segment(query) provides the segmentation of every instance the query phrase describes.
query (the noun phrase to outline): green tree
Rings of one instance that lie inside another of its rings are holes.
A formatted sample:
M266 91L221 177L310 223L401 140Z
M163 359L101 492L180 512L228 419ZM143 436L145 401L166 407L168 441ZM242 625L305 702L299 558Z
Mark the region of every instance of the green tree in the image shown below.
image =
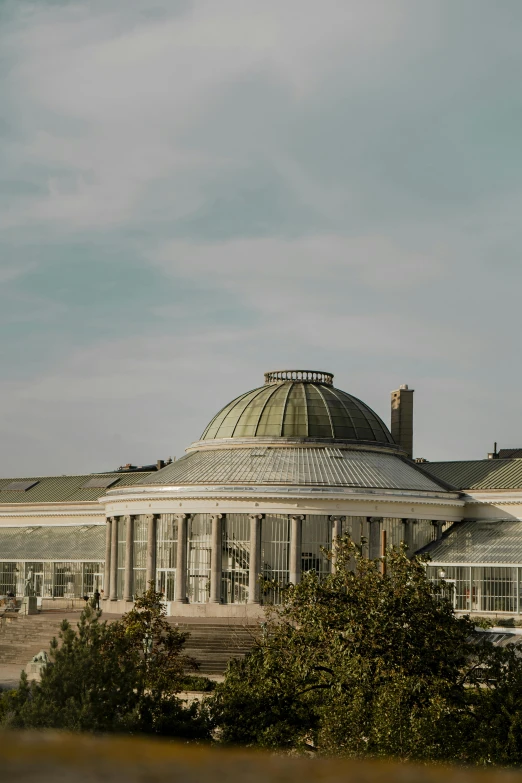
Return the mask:
M101 613L88 606L83 611L76 630L64 619L59 635L61 645L55 638L51 643L50 654L51 662L44 670L40 682L28 684L24 674L17 692L5 694L0 701L0 717L4 726L26 728L58 728L76 731L117 732L139 732L190 738L209 738L207 720L197 704L187 708L177 695L182 690L185 670L197 668L195 661L182 653L187 636L168 623L160 598L151 585L150 589L136 601L134 608L117 621L110 623L100 621Z
M469 618L457 618L442 589L429 583L423 561L408 558L404 548L389 550L383 560L369 561L347 537L336 546L336 571L321 581L315 572L304 574L300 584L282 589L282 605L268 608L264 630L253 650L242 660L230 662L224 683L217 687L212 702L212 714L222 742L290 749L308 749L331 754L390 756L405 759L440 759L459 758L466 754L464 730L474 718L470 695L481 692L475 685L494 651L490 644L473 644L474 627Z

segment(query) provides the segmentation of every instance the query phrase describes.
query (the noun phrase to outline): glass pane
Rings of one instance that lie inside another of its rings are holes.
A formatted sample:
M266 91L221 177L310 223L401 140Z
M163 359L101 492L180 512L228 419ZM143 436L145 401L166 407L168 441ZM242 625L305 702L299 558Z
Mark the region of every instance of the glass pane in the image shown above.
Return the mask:
M146 559L147 553L148 523L148 517L145 515L139 515L134 518L133 531L133 595L136 597L143 594L147 588L146 581Z
M194 514L188 521L188 594L190 603L203 603L208 602L210 593L211 540L211 518L209 514Z
M290 523L287 515L267 515L262 521L262 538L261 549L262 571L264 578L268 580L274 580L282 584L287 584L289 580L289 565ZM277 586L264 593L263 603L280 603L280 590Z
M327 557L321 550L323 548L330 552L332 545L332 523L329 516L319 515L307 515L302 524L302 542L301 567L303 572L315 570L320 577L323 577L330 573L330 561Z
M117 520L117 597L120 601L123 597L125 570L126 544L126 521L125 517L118 517Z
M221 599L223 603L246 603L248 599L248 588L250 553L250 517L245 514L227 514L223 522L222 551L222 568Z

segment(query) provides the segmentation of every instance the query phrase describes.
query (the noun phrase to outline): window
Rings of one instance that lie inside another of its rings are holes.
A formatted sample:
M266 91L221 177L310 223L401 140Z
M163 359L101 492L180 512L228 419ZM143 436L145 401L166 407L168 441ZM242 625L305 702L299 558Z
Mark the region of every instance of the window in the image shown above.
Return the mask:
M321 551L323 548L330 552L332 545L332 523L329 516L319 515L307 515L302 524L302 535L301 566L302 572L314 570L322 578L330 573L330 567L331 563L326 554Z
M210 589L211 547L211 518L209 514L194 514L188 521L188 595L191 603L205 603L209 601Z
M290 535L290 523L287 515L266 515L262 522L261 561L263 575L266 580L275 581L282 585L287 584L289 580L289 557ZM263 603L280 603L280 587L276 586L265 591L263 597Z
M117 597L120 601L123 597L125 574L126 544L126 517L117 517L117 584Z
M223 603L246 603L248 599L248 590L250 555L250 520L247 514L228 514L223 521L222 544L222 572L221 599Z
M8 593L12 593L16 595L17 581L17 575L18 571L16 562L0 562L0 596L6 596Z
M178 539L178 524L174 514L161 514L157 521L156 558L157 590L164 594L165 600L171 601L175 600L176 578L176 570Z
M133 592L134 598L143 594L147 590L146 579L147 538L148 536L148 518L144 515L139 515L134 518L133 531Z

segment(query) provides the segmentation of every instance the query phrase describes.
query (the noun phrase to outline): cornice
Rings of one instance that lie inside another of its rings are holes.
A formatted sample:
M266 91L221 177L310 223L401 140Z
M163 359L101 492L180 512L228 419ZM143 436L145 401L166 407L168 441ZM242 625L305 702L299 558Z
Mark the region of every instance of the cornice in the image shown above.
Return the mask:
M0 511L0 519L9 518L7 519L20 518L32 518L37 517L46 518L65 517L69 518L74 517L95 517L99 518L103 516L103 511L99 510L94 511L60 511L48 512L44 511L22 512L4 512Z
M406 452L402 450L399 445L390 443L378 443L374 441L344 440L329 438L279 437L275 438L271 436L257 436L253 437L212 439L196 441L185 449L186 453L197 451L221 449L233 449L253 447L269 447L280 448L302 446L300 447L323 449L327 447L364 451L368 451L407 456Z
M314 500L323 500L359 502L377 502L401 504L410 503L425 505L436 505L464 507L464 501L458 497L428 493L420 495L413 491L382 490L373 492L366 490L339 490L339 488L317 487L313 488L293 487L264 488L256 487L238 487L233 489L228 487L195 487L189 488L185 487L156 487L152 491L150 487L123 494L109 493L99 502L105 506L133 502L154 502L172 500L180 500L189 501L194 500L249 501Z
M488 491L478 495L467 493L463 496L467 505L489 505L493 504L510 505L522 505L522 491L512 491L506 492Z

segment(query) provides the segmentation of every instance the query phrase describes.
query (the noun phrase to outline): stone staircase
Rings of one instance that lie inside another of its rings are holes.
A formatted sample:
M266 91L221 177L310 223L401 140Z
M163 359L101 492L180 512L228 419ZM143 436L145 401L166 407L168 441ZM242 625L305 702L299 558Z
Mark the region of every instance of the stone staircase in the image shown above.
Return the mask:
M190 635L185 648L186 654L196 659L200 665L199 674L204 675L223 674L230 659L243 656L253 645L258 626L251 625L192 622L184 619L183 622L173 623L182 631L188 631ZM45 612L37 615L25 616L16 615L0 617L0 665L15 665L24 666L41 650L48 651L52 636L57 637L62 620L66 617L74 628L78 621L80 613L59 613Z
M252 625L230 625L207 623L192 623L186 621L176 624L180 631L188 631L190 635L184 648L186 653L196 659L200 665L198 673L202 675L223 674L230 659L243 657L250 650L254 643L258 626Z
M66 618L74 626L78 620L81 613L53 613L49 612L36 615L23 616L17 615L0 617L0 664L18 665L25 666L31 658L41 650L48 652L51 639L58 634L62 620Z

